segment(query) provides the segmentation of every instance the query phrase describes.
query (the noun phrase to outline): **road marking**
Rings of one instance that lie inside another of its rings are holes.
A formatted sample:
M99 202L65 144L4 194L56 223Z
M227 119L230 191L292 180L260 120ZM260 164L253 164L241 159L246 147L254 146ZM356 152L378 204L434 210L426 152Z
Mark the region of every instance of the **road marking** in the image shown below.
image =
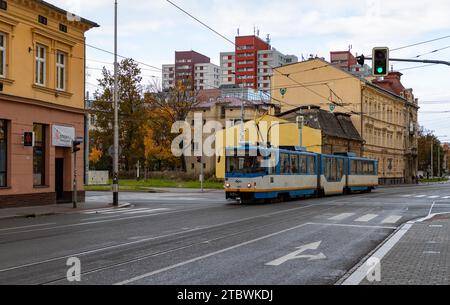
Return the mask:
M217 251L201 256L176 264L157 270L135 277L115 284L113 285L126 285L146 278L151 276L171 270L180 267L220 254L251 244L266 239L285 233L307 226L307 223L280 231L258 238L251 240Z
M124 215L133 215L138 214L151 213L167 211L169 211L172 209L164 208L159 208L157 209L146 209L139 211L132 211L124 213Z
M308 259L308 261L310 261L323 260L327 258L323 253L320 253L316 255L299 255L306 251L311 250L317 250L320 246L322 242L323 241L321 241L309 244L297 248L298 250L285 256L270 262L265 265L270 266L279 266L291 260L298 259Z
M210 226L205 226L173 233L158 236L131 242L123 243L115 245L97 249L86 251L64 256L58 257L53 258L45 260L12 267L5 269L1 269L0 273L37 265L41 264L55 261L72 257L76 257L95 253L113 249L131 245L138 244L163 238L177 236L186 233L190 233L198 231L205 229L210 229L237 223L250 220L286 213L294 211L301 210L318 206L315 204L305 206L261 215L240 219L235 221L231 221ZM151 217L156 215L171 214L183 212L184 211L174 211L165 213L150 215L138 216L122 218L119 220L128 219L134 219ZM43 229L37 229L41 231L43 230L56 229L64 227L69 227L78 226L84 224L76 224L72 225L68 225ZM110 222L117 220L111 220L107 221L95 222L97 223ZM34 232L37 230L29 231L30 232ZM200 210L204 208L199 209L194 210ZM19 233L24 233L24 231Z
M57 223L44 223L46 224L33 225L17 227L8 228L0 229L0 231L10 231L18 229L23 229L37 227L47 226L48 225L53 225Z
M126 209L118 209L114 211L106 212L102 212L99 214L108 215L117 214L126 213L132 211L137 211L148 210L149 208L130 209L128 208Z
M372 256L343 282L342 285L359 285L370 273L370 267L367 263L371 259L375 258L381 261L386 255L402 238L409 230L413 225L412 223L409 223L404 226L396 233L379 249Z
M384 224L394 224L398 222L398 221L404 217L400 216L393 215L388 217L381 222Z
M415 196L415 198L423 198L427 196L428 195L419 195Z
M378 217L380 215L374 214L369 214L365 215L355 220L357 222L368 222Z
M444 196L446 197L441 197L444 199L450 199L450 196Z
M406 198L414 196L411 194L407 195L403 195L400 197L405 197Z
M363 228L386 229L395 230L398 228L396 227L385 226L369 225L359 225L345 224L341 224L323 223L308 223L312 225L327 226L343 227L356 228Z
M432 199L436 199L441 197L439 196L430 196L427 198Z
M355 213L343 213L338 215L337 215L333 217L329 218L329 220L340 221L346 219L355 215Z

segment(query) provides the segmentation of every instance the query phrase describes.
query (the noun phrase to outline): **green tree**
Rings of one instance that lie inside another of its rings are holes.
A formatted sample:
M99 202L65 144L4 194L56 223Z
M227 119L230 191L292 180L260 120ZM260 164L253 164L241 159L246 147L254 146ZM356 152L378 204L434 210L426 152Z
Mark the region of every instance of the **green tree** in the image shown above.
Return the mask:
M442 174L445 166L444 161L444 150L439 139L435 136L433 131L427 130L425 128L421 127L419 131L418 144L418 154L419 170L431 174L431 151L433 147L433 173L436 177L439 171L438 169L440 163L440 173ZM438 156L440 157L440 161L438 160Z
M134 168L138 160L142 162L145 158L144 154L145 148L144 144L145 128L143 127L147 117L143 95L141 71L136 63L131 59L125 59L119 64L118 71L119 120L119 141L122 152L120 159L121 169L128 171ZM102 152L104 157L107 155L108 149L113 143L113 105L114 73L103 67L102 74L103 78L98 80L99 88L94 95L94 101L90 112L96 117L96 124L95 129L91 132L92 140L95 144ZM108 156L110 170L112 167L112 157Z

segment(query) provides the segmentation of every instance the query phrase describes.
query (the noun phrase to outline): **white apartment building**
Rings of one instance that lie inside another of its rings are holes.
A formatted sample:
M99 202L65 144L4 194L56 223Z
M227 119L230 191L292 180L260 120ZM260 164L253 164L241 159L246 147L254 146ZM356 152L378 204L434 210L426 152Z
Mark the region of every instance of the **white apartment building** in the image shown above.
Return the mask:
M243 79L247 78L253 80L256 76L258 80L258 90L266 91L270 91L270 86L271 82L270 78L272 75L272 68L298 62L298 57L291 55L285 55L275 49L263 50L258 51L258 67L256 72L253 68L248 67L246 68L240 68L240 72L249 72L250 75L242 76ZM236 59L235 52L220 52L222 74L220 86L236 85Z
M220 67L211 63L202 63L194 65L194 84L196 90L201 90L219 88L220 84L221 71ZM162 88L167 89L174 88L176 82L175 65L173 64L162 65Z
M274 68L298 62L298 58L294 55L285 55L275 49L270 50L262 50L258 51L258 69L257 73L258 81L258 90L266 91L270 90L271 79L270 79L273 73L272 68Z
M162 65L162 88L165 89L173 88L175 85L175 65L173 64Z
M235 52L222 52L221 54L220 52L221 64L221 81L220 85L234 85L236 77L235 72L236 65L235 62Z
M221 71L220 67L211 63L201 63L195 65L194 72L194 77L195 89L197 90L216 89L220 87L220 83Z

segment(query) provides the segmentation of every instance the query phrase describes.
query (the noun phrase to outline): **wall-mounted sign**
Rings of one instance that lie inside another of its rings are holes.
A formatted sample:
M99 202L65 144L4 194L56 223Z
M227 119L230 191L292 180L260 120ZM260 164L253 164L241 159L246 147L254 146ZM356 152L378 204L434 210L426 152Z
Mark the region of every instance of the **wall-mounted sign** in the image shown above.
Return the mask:
M35 133L33 132L24 132L23 137L24 148L25 147L34 147L35 141Z
M52 132L52 145L56 147L65 147L70 148L72 147L72 143L75 138L75 128L71 127L63 126L53 125Z
M288 90L287 88L282 88L281 87L280 92L283 98L285 96Z
M332 103L328 106L330 107L330 112L333 113L336 109L336 105Z

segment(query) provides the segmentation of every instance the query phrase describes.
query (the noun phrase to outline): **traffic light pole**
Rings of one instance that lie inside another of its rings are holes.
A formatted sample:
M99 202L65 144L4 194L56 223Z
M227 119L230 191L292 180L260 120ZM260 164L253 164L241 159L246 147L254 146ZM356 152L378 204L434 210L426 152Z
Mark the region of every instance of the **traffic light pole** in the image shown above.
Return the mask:
M113 168L113 206L118 208L119 204L119 136L118 113L118 78L117 45L117 0L115 2L115 10L114 41L114 101L114 145Z
M77 154L78 153L74 152L74 171L73 192L73 208L76 209L77 209L77 201L78 203L77 194L78 190L77 185Z

